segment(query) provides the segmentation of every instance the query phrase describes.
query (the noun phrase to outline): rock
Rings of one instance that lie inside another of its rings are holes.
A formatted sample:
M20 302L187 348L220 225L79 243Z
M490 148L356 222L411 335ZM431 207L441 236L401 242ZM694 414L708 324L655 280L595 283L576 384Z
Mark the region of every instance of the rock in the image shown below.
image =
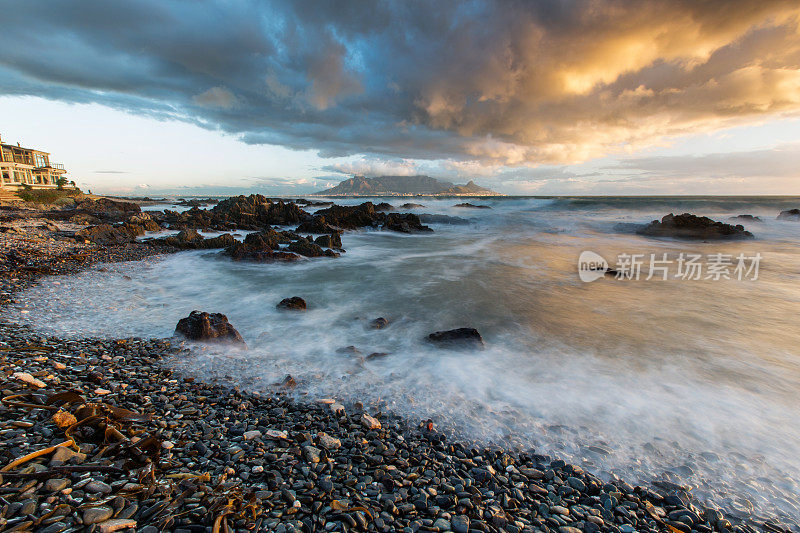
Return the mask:
M260 439L262 436L262 432L258 430L252 430L250 431L245 431L243 435L244 439L247 440Z
M370 202L366 202L356 206L340 206L334 205L328 208L317 211L315 217L324 217L326 223L343 229L355 229L365 227L374 227L378 225L384 216L375 211L375 206Z
M70 485L70 481L68 479L60 478L51 478L45 482L44 489L47 492L58 492L64 489Z
M741 214L741 215L730 217L729 220L739 221L746 222L764 222L761 218L757 216L746 214Z
M383 229L404 233L427 232L434 232L431 228L422 224L420 220L419 216L410 213L404 214L391 213L386 215Z
M303 446L303 454L307 461L311 463L320 463L321 449L311 446Z
M468 516L462 515L456 515L451 518L450 523L452 530L456 533L468 533L469 529L470 521Z
M361 424L368 429L381 429L381 425L380 421L373 417L363 412L360 419Z
M371 329L383 329L388 327L389 323L387 319L383 317L379 317L369 322L368 327Z
M483 205L479 205L468 203L462 203L454 205L454 207L462 208L481 209L491 209L491 207L489 206Z
M84 462L86 458L86 454L74 451L71 449L63 446L56 449L56 450L51 457L50 466L58 466L68 462L75 464L79 464Z
M341 234L326 234L318 237L313 241L321 247L341 249L342 247Z
M365 357L365 361L369 361L382 358L387 356L390 354L387 352L373 352L369 354Z
M176 236L170 236L164 239L165 244L179 248L188 249L195 249L203 247L204 238L194 229L181 230Z
M320 446L330 451L338 450L341 446L341 442L339 439L332 437L326 433L319 433L318 439Z
M30 374L25 372L14 372L12 376L15 379L36 387L39 388L43 388L47 385L42 381L34 377Z
M86 492L93 493L108 494L112 492L112 488L107 484L101 481L93 480L85 485L83 488Z
M394 207L390 204L386 202L382 202L375 205L375 210L380 212L383 211L390 211L394 210Z
M306 257L322 257L326 256L331 257L338 257L340 254L329 249L325 250L314 242L303 239L291 243L287 249L290 251Z
M112 533L120 530L132 528L136 528L137 524L137 521L132 519L124 519L118 518L105 521L97 524L97 531L100 533Z
M433 527L437 529L438 531L442 532L451 531L451 523L447 520L443 518L439 518L434 521Z
M289 262L301 259L298 255L280 250L280 244L283 239L282 235L272 229L268 229L261 232L248 234L242 243L237 241L228 246L223 253L238 261L243 260L262 262Z
M306 310L307 306L305 301L301 297L295 296L294 297L286 298L280 301L276 306L277 309L282 310L292 310L297 311Z
M412 203L406 203L399 206L403 209L410 209L421 208L426 207L422 204Z
M777 217L778 220L787 220L796 221L800 220L800 209L792 209L786 210L780 212L780 213Z
M473 328L458 328L453 330L439 331L432 333L427 337L428 341L443 347L455 347L459 348L463 347L480 348L484 347L483 339L477 330Z
M84 240L103 245L114 245L128 243L134 241L136 237L144 235L144 230L141 226L126 224L117 226L113 226L109 224L102 224L100 225L87 227L80 230L75 233L75 237L80 240Z
M113 515L113 511L111 508L104 506L100 506L96 507L90 507L84 510L82 516L84 524L87 525L95 524L106 521Z
M710 219L706 217L700 217L687 213L679 215L670 214L663 217L661 221L655 220L637 231L640 235L659 237L669 237L682 239L703 240L738 239L753 238L752 234L744 229L742 225L732 225Z
M189 340L207 342L230 342L244 344L244 340L237 330L229 323L227 318L224 314L201 312L196 310L191 312L189 316L180 320L177 325L175 331L175 335L181 335Z
M215 249L226 248L236 243L236 240L231 234L227 233L214 237L205 239L201 244L202 249Z
M104 220L118 222L140 213L141 209L137 204L132 202L118 201L105 198L99 198L97 199L86 199L81 201L76 204L75 208L77 212L90 215Z
M330 234L340 234L342 229L328 224L324 216L317 214L310 220L298 226L296 230L299 233Z
M465 225L470 223L470 220L459 217L440 214L420 214L419 218L422 223L435 223L457 225Z

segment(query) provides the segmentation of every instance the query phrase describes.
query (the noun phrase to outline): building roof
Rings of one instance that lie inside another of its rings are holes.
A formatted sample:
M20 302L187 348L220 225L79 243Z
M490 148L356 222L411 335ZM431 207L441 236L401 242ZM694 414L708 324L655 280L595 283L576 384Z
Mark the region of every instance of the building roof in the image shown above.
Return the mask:
M18 146L14 144L2 143L0 143L0 145L4 148L8 148L27 151L43 154L49 155L49 152L46 152L34 149Z

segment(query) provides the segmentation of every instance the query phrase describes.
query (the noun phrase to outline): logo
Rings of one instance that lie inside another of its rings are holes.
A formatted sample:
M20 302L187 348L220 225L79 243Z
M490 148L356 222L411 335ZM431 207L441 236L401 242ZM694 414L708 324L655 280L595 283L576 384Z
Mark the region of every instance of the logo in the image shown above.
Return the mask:
M596 253L591 251L583 251L580 255L578 261L578 271L581 281L588 283L604 277L605 273L609 268L608 262L603 257Z

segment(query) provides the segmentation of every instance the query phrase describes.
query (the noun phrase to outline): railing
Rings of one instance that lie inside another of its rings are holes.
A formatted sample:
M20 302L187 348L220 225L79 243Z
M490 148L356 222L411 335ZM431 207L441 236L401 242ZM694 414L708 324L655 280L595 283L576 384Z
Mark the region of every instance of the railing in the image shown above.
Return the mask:
M53 168L61 170L65 170L64 167L64 165L59 163L51 163L48 165L52 168Z

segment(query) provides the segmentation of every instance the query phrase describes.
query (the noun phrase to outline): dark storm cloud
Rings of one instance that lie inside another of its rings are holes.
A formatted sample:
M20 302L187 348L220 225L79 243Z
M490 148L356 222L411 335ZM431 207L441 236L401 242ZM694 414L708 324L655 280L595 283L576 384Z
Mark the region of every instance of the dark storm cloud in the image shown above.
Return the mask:
M708 130L800 110L800 39L797 1L762 1L677 2L612 0L429 2L416 1L340 2L297 1L28 0L24 2L0 1L0 94L34 95L71 102L94 102L158 118L176 118L241 136L245 142L278 144L292 148L317 150L323 156L366 154L387 158L444 159L467 163L511 165L572 162L653 143L662 137Z

